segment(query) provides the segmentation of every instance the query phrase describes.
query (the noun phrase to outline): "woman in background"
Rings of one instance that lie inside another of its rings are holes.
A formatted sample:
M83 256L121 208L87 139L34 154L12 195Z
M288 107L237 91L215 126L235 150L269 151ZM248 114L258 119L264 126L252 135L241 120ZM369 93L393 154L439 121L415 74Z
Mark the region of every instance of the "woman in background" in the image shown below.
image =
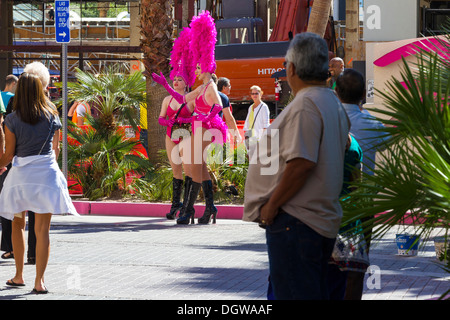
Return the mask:
M254 103L249 107L247 116L245 121L243 131L244 129L245 143L249 157L250 158L254 152L257 143L262 135L264 131L270 124L270 112L268 106L262 100L263 92L259 86L253 85L250 89L251 97Z

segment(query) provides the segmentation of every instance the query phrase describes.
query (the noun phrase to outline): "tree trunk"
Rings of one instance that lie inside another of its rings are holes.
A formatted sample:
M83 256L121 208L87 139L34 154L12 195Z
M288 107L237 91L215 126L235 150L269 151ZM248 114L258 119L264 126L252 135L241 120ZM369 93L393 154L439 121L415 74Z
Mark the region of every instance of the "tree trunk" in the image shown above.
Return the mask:
M182 28L190 26L189 25L189 19L190 21L189 12L189 5L190 1L188 0L182 0Z
M323 37L325 33L327 24L328 22L331 5L332 0L315 0L312 7L308 26L307 31L310 32L315 33Z
M214 7L214 1L212 0L206 0L206 4L205 9L210 12L213 17Z
M166 127L159 125L158 120L160 112L163 99L168 95L167 91L160 85L153 83L152 80L147 78L147 119L148 127L147 131L148 135L148 141L149 159L153 164L160 162L160 159L158 155L158 151L165 149L165 143Z
M261 18L263 20L264 26L261 34L262 40L260 40L264 42L267 41L269 32L268 7L268 0L258 0L257 3L257 17Z
M103 18L107 17L108 9L109 11L110 3L108 2L99 2L97 5L97 7L99 11L99 17Z
M143 62L145 66L147 78L147 118L148 132L149 160L153 163L159 162L158 151L165 148L165 127L161 127L158 122L162 102L167 93L163 87L152 82L151 73L158 73L162 72L167 77L169 73L169 61L171 50L173 45L172 38L173 29L172 12L172 7L169 1L163 0L141 0L141 46L143 50L144 57Z
M352 60L359 60L358 52L360 51L359 32L359 0L346 0L346 17L345 40L345 59L348 66L352 68Z

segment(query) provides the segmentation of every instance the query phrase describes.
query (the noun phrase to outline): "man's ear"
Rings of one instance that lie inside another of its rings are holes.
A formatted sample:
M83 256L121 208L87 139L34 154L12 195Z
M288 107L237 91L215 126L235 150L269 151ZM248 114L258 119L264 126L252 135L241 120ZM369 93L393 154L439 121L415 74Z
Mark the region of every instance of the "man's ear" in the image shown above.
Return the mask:
M295 76L296 72L295 65L293 63L289 63L290 65L288 66L290 67L285 70L289 73L289 74L291 77Z

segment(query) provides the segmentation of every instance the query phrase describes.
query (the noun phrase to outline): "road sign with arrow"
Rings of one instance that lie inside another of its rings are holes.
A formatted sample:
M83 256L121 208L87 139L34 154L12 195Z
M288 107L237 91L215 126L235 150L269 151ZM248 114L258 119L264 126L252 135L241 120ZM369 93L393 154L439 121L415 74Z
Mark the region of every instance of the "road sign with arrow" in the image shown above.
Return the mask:
M55 0L55 34L56 42L61 43L70 43L70 25L69 21L70 7L70 0Z
M62 50L61 53L61 69L60 71L62 83L62 122L63 127L62 154L62 171L67 180L68 175L67 160L67 138L68 134L67 125L67 105L68 95L67 80L68 60L67 56L68 48L68 44L70 41L70 23L69 19L70 13L70 0L55 0L55 39L57 43L61 43Z

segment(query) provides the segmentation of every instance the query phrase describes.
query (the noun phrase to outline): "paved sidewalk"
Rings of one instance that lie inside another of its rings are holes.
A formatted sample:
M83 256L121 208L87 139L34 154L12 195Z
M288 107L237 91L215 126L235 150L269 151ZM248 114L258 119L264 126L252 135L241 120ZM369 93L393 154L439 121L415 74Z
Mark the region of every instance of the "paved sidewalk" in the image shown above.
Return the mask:
M0 260L0 299L19 300L34 300L38 299L53 300L89 300L96 299L111 300L122 299L183 300L266 300L268 265L264 231L255 224L236 220L218 220L216 225L196 225L180 226L163 218L88 216L54 216L52 221L50 261L46 273L46 284L49 290L47 295L29 294L33 288L35 265L25 265L26 287L12 288L5 285L6 280L14 276L14 260ZM375 241L371 256L374 274L365 276L370 287L365 287L363 299L368 300L398 299L403 300L420 300L436 298L450 287L450 277L437 263L432 242L427 243L424 250L414 257L396 256L397 248L393 241L395 231L379 241Z

